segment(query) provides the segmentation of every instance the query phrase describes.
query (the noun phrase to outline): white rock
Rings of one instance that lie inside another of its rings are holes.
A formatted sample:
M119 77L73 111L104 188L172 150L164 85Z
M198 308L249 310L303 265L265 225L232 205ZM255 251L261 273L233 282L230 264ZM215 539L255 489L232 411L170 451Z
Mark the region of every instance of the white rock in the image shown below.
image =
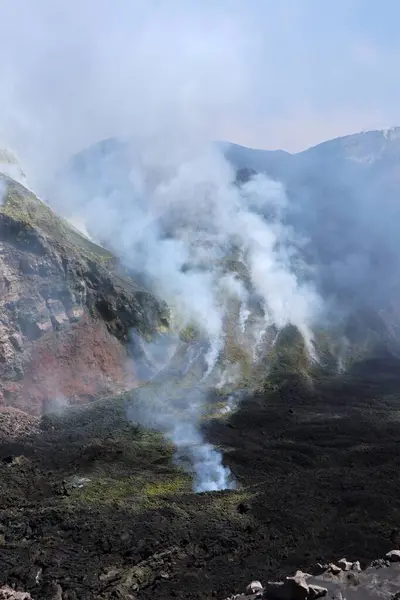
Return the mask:
M263 587L260 581L256 580L253 580L246 588L246 595L251 595L259 593L262 593L264 588Z
M352 570L357 572L360 573L362 571L361 566L359 561L355 561L352 565Z
M345 559L347 558L342 558L337 563L340 568L345 571L348 571L352 569L353 563L350 562Z
M332 574L337 575L342 571L342 570L340 566L336 565L334 563L330 563L328 569Z
M400 562L400 550L392 550L386 554L386 558L389 559L390 562Z
M308 597L307 595L307 600L315 600L326 596L328 592L327 588L315 585L310 585L309 588Z
M311 578L312 576L313 575L300 571L302 570L297 570L294 577L297 578L302 578L306 580Z

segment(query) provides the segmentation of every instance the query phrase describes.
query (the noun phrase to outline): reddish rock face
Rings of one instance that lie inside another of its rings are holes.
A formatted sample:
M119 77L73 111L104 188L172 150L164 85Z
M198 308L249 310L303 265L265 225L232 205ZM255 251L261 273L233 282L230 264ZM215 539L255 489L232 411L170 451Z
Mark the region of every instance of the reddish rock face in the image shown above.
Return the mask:
M86 316L80 322L73 324L66 330L49 332L31 344L29 356L24 367L24 379L20 382L2 382L0 401L4 405L16 407L35 415L39 415L49 410L56 410L66 404L87 402L103 395L117 393L135 387L136 383L134 365L123 345L109 333L104 323Z
M166 309L152 294L141 288L128 276L121 276L111 255L73 230L32 194L14 182L8 181L8 199L0 209L0 406L17 407L35 415L71 403L87 402L100 396L126 390L136 385L135 370L127 351L130 329L147 336L166 324Z

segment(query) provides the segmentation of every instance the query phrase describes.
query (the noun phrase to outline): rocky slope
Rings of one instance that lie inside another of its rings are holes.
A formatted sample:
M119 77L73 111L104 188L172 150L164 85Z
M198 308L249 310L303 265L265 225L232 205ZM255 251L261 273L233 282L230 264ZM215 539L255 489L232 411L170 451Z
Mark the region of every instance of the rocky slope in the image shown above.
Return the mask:
M330 322L337 322L340 313L342 331L347 327L346 318L358 322L363 321L371 329L384 328L391 338L400 339L400 290L398 280L400 264L398 184L400 176L400 127L387 131L371 131L332 140L293 155L289 152L255 150L227 143L220 144L222 151L237 172L237 179L240 185L256 173L264 173L282 183L290 202L283 216L284 224L292 228L306 269L333 314L329 315ZM116 139L108 139L91 147L75 156L63 175L76 192L74 199L76 208L95 196L103 196L112 200L114 191L123 194L132 189L131 174L132 164L137 158L129 142ZM58 199L55 191L56 207L62 212L63 198Z
M245 593L230 596L229 600L252 600L257 598L271 600L316 600L320 598L335 600L397 600L400 596L400 550L393 550L387 553L385 559L379 559L371 562L366 569L362 568L359 561L350 562L343 558L336 562L326 566L318 565L314 570L315 574L305 573L299 570L292 576L286 577L283 581L269 582L264 586L258 581L252 581L247 587Z
M255 291L244 249L234 246L227 252L227 243L218 256L218 276L232 276L232 281L249 295L246 299L231 297L224 320L224 345L219 354L217 367L206 383L222 392L247 390L258 391L290 380L300 374L308 385L323 375L336 373L361 360L400 356L400 289L397 281L399 246L393 230L383 228L389 223L396 223L396 176L400 163L399 131L371 132L330 141L298 154L252 150L229 144L223 144L223 151L236 170L236 183L240 186L260 171L283 183L289 198L288 211L282 211L283 226L288 226L286 234L290 237L293 229L298 258L300 278L307 272L321 297L324 314L314 328L314 346L316 359L313 363L297 330L289 325L278 332L275 327L266 329L261 297ZM78 209L80 204L92 209L82 215L93 215L93 207L117 206L130 223L144 216L128 210L133 197L139 204L146 202L132 181L136 160L143 182L164 176L159 164L148 172L140 162L140 154L128 140L109 139L94 145L73 158L57 182L62 191L74 189L72 205L66 212ZM189 364L198 381L205 369L206 345L193 338L187 346L180 344L168 367L181 384ZM215 268L205 243L204 247L205 263L197 265L198 270ZM174 229L163 229L167 220L158 223L160 237L174 237ZM94 236L104 232L102 219L93 226ZM260 214L268 221L262 202L251 216ZM55 192L56 205L65 200ZM166 272L176 266L166 263ZM381 202L382 193L385 197L384 211ZM266 333L260 342L260 331ZM170 219L178 218L175 211ZM263 256L267 265L270 257ZM297 247L297 235L301 240ZM183 267L190 270L190 264Z
M253 172L263 172L283 183L292 206L291 213L286 218L307 241L305 251L307 262L313 266L315 276L323 294L335 297L341 306L361 307L390 313L389 319L398 329L399 323L399 291L397 274L399 266L399 239L397 225L399 217L398 192L400 173L400 127L387 131L370 131L331 140L295 154L279 151L255 150L225 143L224 151L231 162L247 177Z
M242 590L254 578L265 584L293 576L297 569L314 574L316 564L334 562L343 555L351 562L360 561L362 570L373 560L398 547L400 514L400 431L399 360L389 359L361 364L344 376L327 377L312 389L293 379L276 389L243 398L236 412L203 421L206 438L218 444L239 485L236 490L198 494L192 493L190 477L173 461L173 448L159 434L145 430L129 420L127 408L141 400L136 391L122 397L75 408L63 415L30 420L15 436L13 423L20 421L19 413L4 416L0 444L0 583L30 593L34 600L54 599L73 600L152 598L225 598L233 592ZM328 588L330 584L321 580L315 584ZM345 599L358 597L343 591ZM6 421L14 435L6 431Z
M289 326L280 332L267 363L260 361L258 374L250 371L231 411L217 410L230 404L225 389L212 390L208 411L200 416L204 438L220 450L238 485L235 490L193 494L191 476L174 460L174 448L163 436L134 422L135 409L154 401L161 412L166 388L180 401L203 377L205 346L190 327L182 333L166 371L138 389L143 365L154 351L136 340L137 361L130 359L124 344L132 327L145 338L167 326L167 309L125 275L121 277L112 256L71 228L23 186L5 176L6 193L0 215L3 352L1 384L3 403L0 420L0 593L11 595L10 586L36 600L226 598L232 591L241 590L254 578L264 582L284 581L299 569L311 573L317 563L329 563L344 555L352 562L360 561L361 568L399 545L400 499L400 377L397 322L398 306L396 294L375 294L377 285L365 297L372 302L353 303L354 311L328 331L317 331L318 348L324 360L311 366L300 332ZM379 583L379 573L363 571L360 590L340 581L340 574L321 574L316 582L294 581L305 599L311 583L352 599L374 584L379 594L397 590ZM323 181L305 180L299 170L293 183L298 200L317 202ZM335 239L328 236L327 218L310 251L321 255L328 266ZM134 390L74 408L58 416L53 413L64 396L78 403L130 386ZM338 372L335 350L344 332L354 351L343 372ZM236 330L226 325L231 339L221 359L228 364L237 361ZM14 405L38 414L52 408L53 414L26 417ZM101 187L106 180L106 160L98 169L105 179L89 178ZM321 207L304 222L305 231L313 232L311 219L323 212ZM367 268L365 281L378 272ZM393 306L378 304L390 296ZM288 158L280 152L274 164Z
M60 219L25 186L6 176L2 176L0 182L3 191L0 215L0 404L22 408L38 415L54 401L59 402L66 398L73 402L85 401L105 393L131 387L137 382L134 365L129 357L126 346L131 328L145 335L150 335L168 325L166 308L149 293L127 276L121 276L115 260L110 253L92 243L66 222Z

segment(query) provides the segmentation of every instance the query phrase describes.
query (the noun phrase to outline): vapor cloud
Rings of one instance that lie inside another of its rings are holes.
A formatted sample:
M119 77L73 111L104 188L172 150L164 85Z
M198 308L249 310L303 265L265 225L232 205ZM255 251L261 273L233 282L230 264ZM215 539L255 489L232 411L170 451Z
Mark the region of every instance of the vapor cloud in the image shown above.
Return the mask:
M227 296L239 297L245 305L247 295L257 294L262 301L266 323L281 328L290 323L295 324L305 335L309 333L319 307L319 298L311 284L302 276L294 232L282 223L287 201L283 187L260 175L239 187L234 184L236 173L215 145L201 146L184 154L182 145L174 165L169 155L165 163L158 153L158 144L152 139L156 151L154 157L150 157L149 148L145 145L146 165L138 157L132 163L129 185L115 189L111 169L110 180L102 182L103 187L111 189L108 194L91 196L95 183L90 176L76 176L61 198L54 192L65 212L69 210L68 197L80 198L80 205L74 207L74 214L84 224L92 238L111 247L133 271L145 273L157 293L166 300L185 325L193 322L205 332L211 341L221 337ZM224 258L237 251L247 271L251 287L247 291L235 276L228 278L224 271ZM130 154L129 144L124 150Z
M196 490L227 488L230 474L222 465L222 455L204 442L199 423L207 384L224 344L224 323L231 298L238 300L244 312L256 296L260 305L263 332L274 326L279 329L290 323L297 325L311 345L311 325L319 306L319 297L298 266L297 240L282 218L287 202L283 188L260 175L240 188L234 183L236 174L217 146L209 143L246 115L254 108L260 76L258 53L263 38L255 28L254 17L243 2L201 3L111 0L90 0L84 3L41 0L34 4L17 1L0 10L0 40L9 57L0 86L0 137L17 150L28 175L28 181L49 203L94 240L109 246L129 269L139 275L169 304L180 325L194 324L208 343L201 394L188 393L181 418L163 384L164 418L157 407L151 416L157 427L165 432L192 461ZM74 171L75 178L54 176L74 152L109 136L123 138L96 171L97 156L93 155L89 172ZM224 259L235 254L246 270L246 282L225 271Z
M387 127L400 122L399 84L394 76L400 53L397 32L393 25L398 21L400 10L398 3L390 1L379 7L372 3L342 0L319 7L312 0L296 3L291 0L254 0L250 6L245 0L198 1L170 0L88 0L84 2L55 0L15 1L0 3L0 44L3 60L0 87L0 139L17 150L31 177L42 180L52 167L86 145L111 135L153 131L158 134L160 123L169 124L170 134L178 136L182 133L179 123L207 139L225 139L258 147L298 150L328 138L370 128Z
M171 139L171 154L164 156L159 154L159 144L153 139L127 142L107 146L107 159L92 172L85 169L70 172L57 187L54 198L68 211L68 197L80 200L73 208L75 217L84 224L91 238L106 243L132 272L139 274L158 296L166 300L179 326L194 325L209 346L204 355L205 369L199 388L186 390L183 406L176 384L170 384L168 368L159 384L157 399L141 403L141 409L136 411L136 420L160 428L190 460L195 477L195 488L198 492L231 486L229 472L223 467L221 454L204 441L200 428L201 416L205 409L208 378L213 373L225 343L225 321L231 300L239 302L242 315L239 319L241 329L246 330L244 315L254 297L258 298L262 315L258 322L259 329L252 341L255 346L265 332L272 327L279 329L290 323L298 326L312 350L312 325L318 313L320 302L319 296L300 268L296 235L283 223L288 201L282 186L260 175L240 186L235 184L235 172L216 145L175 145ZM236 256L245 271L245 279L226 268L226 261ZM183 356L179 378L183 378L197 357L195 351L192 357ZM121 165L131 166L124 179L119 170ZM88 164L93 165L98 158L89 151ZM137 398L144 399L149 390L136 391ZM141 342L150 358L154 349ZM102 172L100 186L97 177L98 170ZM180 400L176 409L177 393Z
M307 245L306 235L315 213L307 214L301 237L294 221L286 218L292 209L283 185L260 175L239 187L235 183L235 172L212 139L237 138L237 131L255 140L262 130L261 146L273 146L273 123L286 121L298 125L305 114L319 121L338 105L337 123L343 123L342 112L350 114L341 97L331 95L332 88L356 91L351 70L344 73L333 68L338 63L337 48L345 55L350 43L347 28L340 29L341 17L347 10L340 1L332 25L343 34L343 49L336 39L310 35L309 27L320 17L324 29L330 24L307 2L300 5L255 1L251 10L248 3L237 0L214 2L96 0L64 2L60 0L39 0L34 3L17 0L0 6L0 47L5 60L0 86L0 141L18 152L30 186L88 236L112 248L122 262L167 301L181 326L194 323L207 341L204 386L213 372L224 344L226 317L231 301L239 304L238 329L244 335L252 328L253 352L269 331L272 339L288 322L298 326L312 351L312 327L321 310L321 299L313 284L313 271L301 260ZM211 477L214 486L227 485L226 471L221 470L221 455L204 442L199 423L201 410L186 410L183 423L173 409L173 417L162 421L157 414L156 425L190 455L196 476L196 489L203 489L205 471L225 474ZM375 74L381 53L366 51L366 44L353 47L348 64L370 64ZM227 256L244 267L241 277L225 268ZM64 167L71 156L84 148L91 148L85 156L78 156L67 176ZM325 62L314 63L318 48L325 49ZM187 408L205 403L187 394ZM347 255L335 266L338 272L353 256ZM111 137L120 139L93 147L93 143ZM248 319L257 305L257 327ZM364 76L360 90L372 90ZM318 73L326 86L315 87ZM376 114L374 106L364 114Z

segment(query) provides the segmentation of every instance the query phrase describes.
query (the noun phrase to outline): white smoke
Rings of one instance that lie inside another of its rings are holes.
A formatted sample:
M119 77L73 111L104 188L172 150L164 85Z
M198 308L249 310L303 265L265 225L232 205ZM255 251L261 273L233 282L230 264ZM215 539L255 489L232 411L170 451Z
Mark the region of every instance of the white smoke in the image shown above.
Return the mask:
M47 201L93 240L108 245L128 268L143 277L168 304L181 326L194 324L209 344L201 353L205 361L200 393L192 389L179 393L164 383L157 388L158 401L139 413L143 423L161 428L190 459L198 490L229 487L229 474L223 466L220 453L205 443L200 426L208 377L212 374L224 344L224 319L232 295L247 307L253 294L259 296L264 316L260 325L263 332L274 325L278 330L290 322L298 327L312 349L311 325L319 304L318 296L302 275L296 255L297 241L283 220L287 202L283 187L260 175L240 188L234 184L236 174L218 147L208 142L248 122L260 77L254 21L246 4L218 8L215 3L155 2L97 0L62 2L55 0L39 0L33 5L17 0L0 7L0 43L8 60L0 84L0 135L18 150L33 186L37 185ZM57 180L54 189L49 184L57 168L76 151L108 136L123 136L128 140L109 162L74 182ZM233 280L228 285L223 260L238 248L247 273L248 284ZM139 395L147 394L145 386Z
M205 372L199 384L206 386L208 376L212 373L224 344L224 319L230 297L236 297L246 305L249 294L254 292L261 300L265 316L260 326L263 338L265 330L273 325L279 330L289 323L296 325L309 341L312 337L311 326L319 301L316 292L294 272L291 262L295 252L291 231L284 226L281 215L287 203L283 188L260 175L241 188L234 184L235 174L216 146L205 146L185 157L181 150L178 163L163 163L158 155L140 168L135 165L130 189L116 193L112 187L108 196L87 197L82 203L78 215L93 240L103 241L135 272L145 273L149 283L160 297L166 300L183 325L194 324L209 344L205 357ZM187 389L184 404L176 408L176 390L165 381L159 387L160 401L139 412L139 420L162 430L190 460L195 477L195 490L221 489L229 486L229 472L223 467L221 455L205 442L199 426L204 404L204 395ZM223 274L223 259L230 253L233 246L239 247L252 290L246 290L244 284L232 274ZM183 377L197 357L195 352L192 357L186 356L187 366L181 370ZM260 209L269 213L268 220L259 213Z
M68 399L62 393L58 393L50 397L46 403L44 412L47 414L54 414L59 416L63 414L69 409L70 403Z
M197 492L216 491L226 489L234 489L236 484L229 468L223 465L222 453L213 446L206 442L199 426L200 420L205 411L206 403L205 390L197 389L181 389L179 385L170 381L167 372L157 386L148 385L136 390L133 401L127 407L128 417L148 427L161 430L176 448L176 462L194 476L193 490Z
M311 326L318 309L319 299L314 289L295 272L292 263L296 250L291 230L283 224L282 217L287 201L282 187L263 176L258 176L240 188L233 184L236 174L216 146L208 145L185 157L181 154L176 164L165 164L156 157L141 168L136 166L130 189L116 193L112 188L108 195L84 198L79 209L75 207L74 215L93 239L108 244L130 269L147 274L157 294L166 300L184 324L194 322L207 336L211 342L208 363L211 370L220 350L224 315L226 311L227 293L245 301L247 292L240 281L232 275L225 276L221 263L235 245L239 245L253 290L262 300L266 325L274 325L279 329L290 323L297 326L307 339L311 339ZM268 220L257 212L260 208L269 213Z
M15 154L6 148L0 147L0 174L4 175L26 186L27 184L26 178L24 173Z
M6 199L7 195L7 184L4 180L0 178L0 206L2 206Z
M67 218L70 225L74 228L78 230L80 234L84 236L90 240L90 236L88 232L84 223L80 219L73 215Z
M197 428L192 424L183 427L179 425L174 429L171 439L177 444L179 449L183 450L190 459L195 468L195 474L194 491L198 492L215 491L227 489L234 489L236 485L232 477L229 468L222 465L222 454L214 448L211 444L205 443Z

